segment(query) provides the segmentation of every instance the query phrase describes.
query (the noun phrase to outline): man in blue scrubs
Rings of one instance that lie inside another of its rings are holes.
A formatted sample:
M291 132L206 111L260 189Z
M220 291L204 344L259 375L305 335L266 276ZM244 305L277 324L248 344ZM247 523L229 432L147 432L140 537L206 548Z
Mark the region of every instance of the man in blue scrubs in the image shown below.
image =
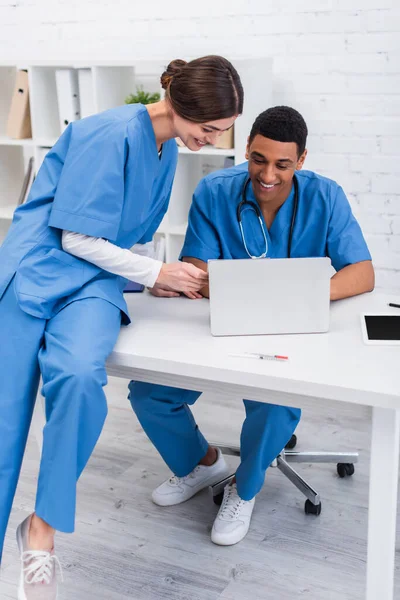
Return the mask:
M374 286L374 272L368 248L342 188L335 182L310 171L302 171L306 155L307 126L302 116L291 107L274 107L260 114L253 125L248 141L246 157L249 162L208 175L199 184L195 192L181 259L206 270L209 259L239 259L263 255L266 249L268 258L288 258L289 240L295 197L294 176L298 185L298 205L290 248L290 257L330 257L336 272L331 281L331 301L371 291ZM183 502L205 487L225 477L229 471L219 450L210 446L200 432L188 407L200 396L199 392L141 383L130 382L130 400L142 426L175 475L154 490L152 497L155 503L164 506ZM213 525L211 536L213 542L222 545L231 545L241 541L248 531L256 495L263 485L266 469L289 441L300 419L300 409L244 400L246 415L241 434L241 461L232 484L225 487L223 502ZM242 212L242 233L237 216L237 208L242 199L242 192L249 177L245 200L257 203L261 214L267 245L255 210L246 205ZM208 287L200 293L187 294L190 298L209 297ZM177 294L167 290L156 290L155 295L169 297Z

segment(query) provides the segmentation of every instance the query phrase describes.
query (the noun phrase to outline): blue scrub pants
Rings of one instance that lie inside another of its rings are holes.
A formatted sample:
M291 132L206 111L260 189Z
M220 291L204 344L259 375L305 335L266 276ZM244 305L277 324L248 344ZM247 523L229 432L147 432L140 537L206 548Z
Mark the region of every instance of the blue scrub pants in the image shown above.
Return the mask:
M131 381L129 385L129 399L142 427L169 467L176 476L183 477L191 472L207 452L208 443L198 428L189 407L199 398L201 392ZM264 482L266 470L290 439L300 419L302 410L248 400L244 400L246 415L241 434L241 462L236 474L237 487L240 497L245 500L250 500L260 491Z
M106 399L102 388L107 382L105 362L115 343L120 329L121 314L119 309L105 300L92 297L73 302L49 320L32 317L18 307L13 280L0 301L0 504L0 562L6 530L20 471L41 373L43 381L42 391L46 404L46 419L35 509L36 514L56 530L69 533L74 531L76 499L76 483L90 456L101 432L107 412Z

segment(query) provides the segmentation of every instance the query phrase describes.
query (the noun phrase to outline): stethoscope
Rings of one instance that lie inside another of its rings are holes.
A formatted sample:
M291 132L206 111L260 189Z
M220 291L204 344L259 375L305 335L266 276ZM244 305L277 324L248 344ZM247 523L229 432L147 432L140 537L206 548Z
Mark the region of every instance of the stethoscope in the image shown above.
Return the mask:
M243 187L241 196L241 200L237 207L237 218L241 233L242 240L246 251L248 255L251 259L259 259L267 257L268 249L268 241L260 209L257 203L246 200L246 192L251 180L248 176ZM249 251L246 242L242 222L242 211L246 206L250 207L256 214L259 221L265 244L265 250L261 255L257 256L252 255ZM292 216L288 242L288 258L291 258L291 251L293 232L297 213L298 203L298 182L296 176L293 177L294 193L294 199Z

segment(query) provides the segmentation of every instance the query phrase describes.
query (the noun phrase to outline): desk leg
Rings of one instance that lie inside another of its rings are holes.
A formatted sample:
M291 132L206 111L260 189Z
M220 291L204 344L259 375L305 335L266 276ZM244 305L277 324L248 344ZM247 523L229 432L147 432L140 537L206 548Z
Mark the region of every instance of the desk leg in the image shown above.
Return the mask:
M368 532L367 579L366 600L393 600L395 547L399 454L400 428L400 411L380 408L373 408L370 474L369 503Z

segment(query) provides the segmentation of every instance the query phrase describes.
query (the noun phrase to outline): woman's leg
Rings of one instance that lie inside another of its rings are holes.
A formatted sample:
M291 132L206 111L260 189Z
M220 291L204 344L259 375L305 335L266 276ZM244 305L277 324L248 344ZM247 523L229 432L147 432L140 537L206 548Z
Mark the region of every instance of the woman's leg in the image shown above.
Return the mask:
M18 480L39 382L39 376L38 353L42 339L45 326L45 320L35 318L23 312L18 306L12 281L0 301L0 326L1 332L0 355L0 514L0 564L5 534Z
M45 342L39 354L39 358L43 381L43 393L46 403L46 424L43 434L43 445L35 512L37 517L52 528L68 533L74 530L76 498L76 484L94 448L102 429L107 412L107 405L103 387L107 382L105 363L116 341L120 328L121 318L119 309L101 298L87 298L70 304L48 321L45 332Z

